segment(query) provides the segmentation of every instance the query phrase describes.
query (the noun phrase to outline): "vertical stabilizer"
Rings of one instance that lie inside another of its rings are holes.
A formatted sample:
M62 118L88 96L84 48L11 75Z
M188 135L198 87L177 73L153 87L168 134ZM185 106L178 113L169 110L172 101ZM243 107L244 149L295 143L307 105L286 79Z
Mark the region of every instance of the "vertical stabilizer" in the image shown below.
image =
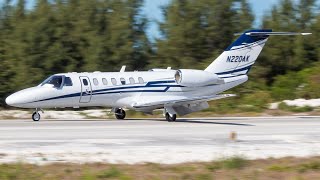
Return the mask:
M216 59L204 70L210 72L217 74L219 77L224 78L237 76L247 74L259 55L268 39L269 35L273 31L269 29L262 30L250 30L245 32L234 42ZM258 34L252 34L256 32Z

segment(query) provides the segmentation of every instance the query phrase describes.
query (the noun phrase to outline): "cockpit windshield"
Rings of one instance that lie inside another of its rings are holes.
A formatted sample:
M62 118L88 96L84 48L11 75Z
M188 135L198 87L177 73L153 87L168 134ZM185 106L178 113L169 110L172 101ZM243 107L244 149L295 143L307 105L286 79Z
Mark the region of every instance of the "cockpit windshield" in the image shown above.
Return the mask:
M41 87L42 86L46 84L50 84L54 86L56 88L60 88L63 81L63 76L52 76L50 77L41 83Z
M45 80L40 84L40 86L49 85L53 85L53 87L57 88L61 88L63 86L73 86L73 85L72 81L70 77L67 77L63 75L54 75L52 76L51 76Z

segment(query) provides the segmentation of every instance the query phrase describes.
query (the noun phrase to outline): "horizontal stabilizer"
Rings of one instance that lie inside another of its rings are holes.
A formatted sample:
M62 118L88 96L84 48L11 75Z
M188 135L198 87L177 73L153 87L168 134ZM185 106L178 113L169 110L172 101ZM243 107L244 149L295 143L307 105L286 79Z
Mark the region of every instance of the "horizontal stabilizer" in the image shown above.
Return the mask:
M313 33L307 33L291 32L246 32L245 35L250 36L264 36L268 35L266 36L274 35L283 36L298 35L303 35L303 36L307 35L311 35ZM234 35L240 35L243 33L237 33Z

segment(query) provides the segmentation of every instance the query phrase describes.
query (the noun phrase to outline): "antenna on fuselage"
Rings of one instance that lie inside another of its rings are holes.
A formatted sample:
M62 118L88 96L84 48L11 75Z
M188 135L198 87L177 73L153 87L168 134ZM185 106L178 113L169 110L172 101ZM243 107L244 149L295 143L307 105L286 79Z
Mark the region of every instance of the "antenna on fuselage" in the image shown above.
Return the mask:
M127 65L123 65L120 70L120 72L125 72L126 66Z

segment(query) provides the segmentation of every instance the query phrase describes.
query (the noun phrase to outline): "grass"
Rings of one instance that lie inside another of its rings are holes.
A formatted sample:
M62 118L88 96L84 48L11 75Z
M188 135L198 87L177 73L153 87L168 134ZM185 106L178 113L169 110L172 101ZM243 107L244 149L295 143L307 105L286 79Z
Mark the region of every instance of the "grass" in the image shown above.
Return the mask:
M291 157L276 159L248 160L242 157L231 157L222 159L217 161L207 162L200 162L176 164L170 165L150 163L130 165L126 164L104 164L100 163L84 164L73 164L65 163L42 165L43 166L19 163L11 164L0 164L0 180L31 180L35 179L44 180L50 179L52 180L59 179L74 180L72 179L89 180L114 179L126 180L139 179L145 180L153 179L157 180L168 179L204 180L215 179L297 179L320 179L320 157L304 158L295 158Z
M240 169L244 167L248 164L248 161L245 159L241 157L236 157L238 156L222 160L221 163L224 168L231 169Z
M121 176L122 174L122 172L115 167L112 167L112 168L102 172L96 176L99 178L116 178Z
M208 169L212 171L218 170L221 169L239 169L243 168L247 165L249 161L248 161L242 157L236 156L234 157L228 158L213 162L207 166Z

